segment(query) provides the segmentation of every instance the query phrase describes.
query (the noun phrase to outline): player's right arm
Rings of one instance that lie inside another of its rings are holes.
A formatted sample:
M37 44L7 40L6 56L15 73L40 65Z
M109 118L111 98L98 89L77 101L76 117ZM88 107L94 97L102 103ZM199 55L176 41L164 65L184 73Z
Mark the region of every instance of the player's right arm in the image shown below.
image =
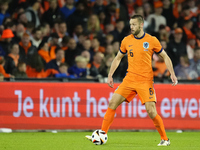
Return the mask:
M112 77L115 71L119 65L121 61L121 60L125 54L124 54L120 51L119 51L114 59L112 63L109 71L108 76L107 84L112 88L113 88L114 83L113 82L113 78Z

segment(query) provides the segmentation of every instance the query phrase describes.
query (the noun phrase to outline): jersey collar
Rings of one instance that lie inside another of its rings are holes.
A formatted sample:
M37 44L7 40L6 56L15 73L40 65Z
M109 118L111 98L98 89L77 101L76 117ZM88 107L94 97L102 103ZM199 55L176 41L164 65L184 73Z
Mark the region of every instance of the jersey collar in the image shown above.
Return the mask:
M139 37L134 36L134 38L138 39L142 39L145 35L145 31L143 35L144 36L137 38Z

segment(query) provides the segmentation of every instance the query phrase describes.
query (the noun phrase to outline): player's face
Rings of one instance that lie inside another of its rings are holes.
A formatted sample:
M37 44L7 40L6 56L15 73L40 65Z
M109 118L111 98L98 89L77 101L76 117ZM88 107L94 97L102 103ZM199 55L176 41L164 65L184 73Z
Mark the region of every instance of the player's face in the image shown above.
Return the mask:
M134 35L138 35L140 33L141 29L141 23L137 20L139 19L131 19L130 21L130 25L131 33Z

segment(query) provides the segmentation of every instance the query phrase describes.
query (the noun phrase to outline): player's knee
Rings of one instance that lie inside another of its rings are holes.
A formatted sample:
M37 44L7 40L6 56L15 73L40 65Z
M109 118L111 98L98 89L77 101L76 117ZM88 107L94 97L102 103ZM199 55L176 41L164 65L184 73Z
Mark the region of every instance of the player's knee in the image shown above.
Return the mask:
M109 103L108 107L114 110L117 108L116 103L115 101L110 100Z
M150 118L153 119L156 115L157 113L155 109L151 108L147 108L146 110Z
M118 106L124 101L125 101L125 98L118 94L113 93L115 94L113 95L111 100L109 102L109 106L108 107L114 110L117 109Z
M157 115L156 106L155 108L155 103L151 102L147 102L146 104L145 102L146 110L150 118L152 119Z

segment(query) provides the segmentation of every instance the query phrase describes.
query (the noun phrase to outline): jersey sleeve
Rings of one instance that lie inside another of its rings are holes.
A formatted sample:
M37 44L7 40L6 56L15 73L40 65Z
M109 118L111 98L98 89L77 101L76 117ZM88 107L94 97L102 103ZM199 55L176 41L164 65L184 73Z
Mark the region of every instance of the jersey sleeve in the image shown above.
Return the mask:
M163 50L163 49L159 41L156 37L153 37L152 40L154 44L154 46L153 51L157 54L161 53Z
M127 52L125 44L125 38L124 38L121 43L120 49L119 50L122 54L126 54Z

